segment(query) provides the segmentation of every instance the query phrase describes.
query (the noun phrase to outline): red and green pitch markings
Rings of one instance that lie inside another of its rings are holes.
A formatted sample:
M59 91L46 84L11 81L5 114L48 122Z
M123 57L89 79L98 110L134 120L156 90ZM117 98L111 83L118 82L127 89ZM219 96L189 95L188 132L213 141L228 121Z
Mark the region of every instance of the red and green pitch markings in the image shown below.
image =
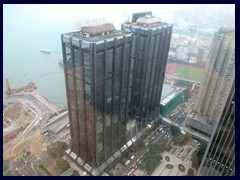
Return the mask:
M178 77L187 79L197 81L201 81L203 77L204 72L204 68L195 67L187 65L182 65L174 63L168 63L167 66L166 70L166 74L171 75Z

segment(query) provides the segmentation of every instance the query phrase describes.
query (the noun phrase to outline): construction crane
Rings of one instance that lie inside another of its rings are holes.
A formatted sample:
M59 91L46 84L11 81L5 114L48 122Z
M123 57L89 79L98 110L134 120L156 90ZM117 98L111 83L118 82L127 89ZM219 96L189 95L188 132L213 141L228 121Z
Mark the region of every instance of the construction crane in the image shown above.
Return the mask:
M6 82L7 94L12 94L14 89L18 88L18 86L23 80L27 74L27 73L24 74L16 76L6 79ZM9 80L12 79L19 77L19 76L23 76L17 83L15 87L16 88L11 88L11 86Z

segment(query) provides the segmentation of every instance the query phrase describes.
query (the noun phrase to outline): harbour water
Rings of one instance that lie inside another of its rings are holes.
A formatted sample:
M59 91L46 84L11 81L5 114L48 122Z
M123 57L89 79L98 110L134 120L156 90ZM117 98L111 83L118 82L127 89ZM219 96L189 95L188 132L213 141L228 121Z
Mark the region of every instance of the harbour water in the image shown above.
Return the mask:
M85 16L81 16L81 14L85 14L89 18L98 18L98 14L93 14L89 12L79 11L75 8L72 13L69 8L64 9L64 6L54 9L55 6L47 6L37 5L33 6L29 5L4 5L3 22L3 92L6 92L6 79L8 79L12 88L18 88L28 84L30 81L35 82L41 95L48 99L51 102L62 107L66 106L66 100L65 85L63 67L59 64L59 60L62 59L61 44L60 34L67 32L76 31L76 22L87 18ZM51 50L51 53L41 53L40 49L46 49ZM121 23L116 22L120 26Z
M31 19L21 18L20 17L18 21L14 18L4 24L4 44L3 51L4 49L3 58L3 91L6 91L6 79L9 78L9 81L12 88L18 88L25 85L29 82L35 82L38 88L39 92L51 102L53 102L62 107L66 106L65 84L64 80L63 67L59 65L59 58L61 58L61 51L60 34L65 31L60 29L56 26L52 25L50 27L50 23L35 21L31 22ZM39 49L50 49L53 53L41 53Z
M30 81L35 82L41 95L48 99L51 102L62 107L66 106L66 102L65 83L64 79L63 68L59 63L59 59L62 58L60 34L77 30L76 23L89 19L93 19L106 17L106 21L114 23L116 29L121 29L121 24L124 20L123 12L127 9L129 15L125 14L125 18L130 18L130 14L135 11L146 11L146 5L140 5L137 9L135 5L131 6L117 5L119 6L109 5L41 5L37 5L4 5L3 12L3 91L6 92L6 79L8 79L12 88L18 88L27 85ZM41 49L51 50L51 53L41 53ZM148 9L154 9L155 5L150 8L150 4Z

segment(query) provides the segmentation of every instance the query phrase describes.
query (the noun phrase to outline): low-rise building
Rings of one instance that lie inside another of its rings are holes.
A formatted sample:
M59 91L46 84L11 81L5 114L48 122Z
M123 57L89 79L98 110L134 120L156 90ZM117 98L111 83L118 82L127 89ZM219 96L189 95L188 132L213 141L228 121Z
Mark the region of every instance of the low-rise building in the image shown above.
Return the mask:
M165 117L169 115L174 108L175 108L180 104L186 100L188 96L188 93L187 88L177 88L172 91L166 96L161 99L160 106L160 114ZM166 86L165 84L164 86Z

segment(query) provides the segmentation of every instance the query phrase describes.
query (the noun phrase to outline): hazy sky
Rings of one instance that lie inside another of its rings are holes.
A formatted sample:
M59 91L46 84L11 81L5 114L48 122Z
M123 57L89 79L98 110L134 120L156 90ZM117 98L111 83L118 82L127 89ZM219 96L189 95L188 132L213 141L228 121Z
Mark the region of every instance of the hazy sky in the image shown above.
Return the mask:
M7 18L14 18L17 22L17 18L20 18L22 12L26 13L29 16L34 16L38 20L58 21L63 20L63 21L67 20L75 22L87 19L99 18L104 17L110 22L121 24L124 19L124 14L129 17L132 13L136 12L153 11L153 14L161 18L166 21L170 21L173 19L173 15L177 13L185 13L189 11L194 12L198 11L202 12L202 16L209 13L214 13L220 16L224 16L224 13L231 14L235 16L235 5L230 4L228 5L224 4L222 5L210 4L206 5L188 4L126 4L76 4L41 4L11 5L5 4L3 9L4 21Z

